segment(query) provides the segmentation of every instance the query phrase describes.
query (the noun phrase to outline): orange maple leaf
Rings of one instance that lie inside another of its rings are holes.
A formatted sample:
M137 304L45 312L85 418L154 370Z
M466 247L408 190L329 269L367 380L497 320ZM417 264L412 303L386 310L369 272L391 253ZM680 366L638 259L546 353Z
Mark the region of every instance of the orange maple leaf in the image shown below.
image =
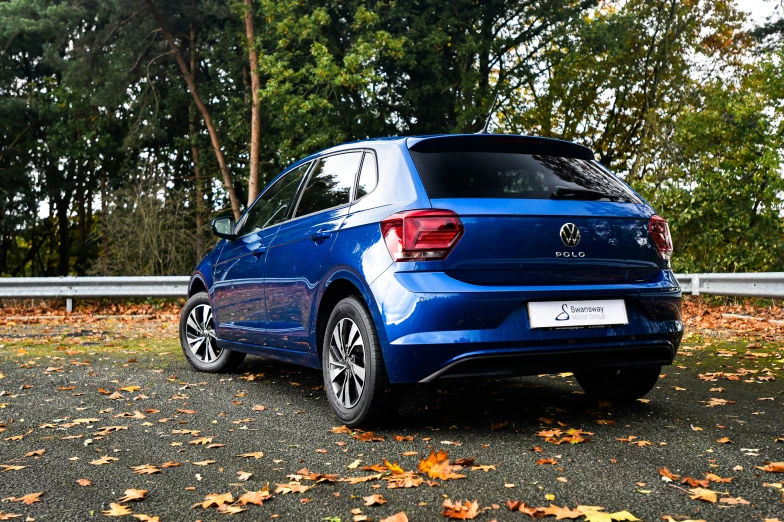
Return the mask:
M420 459L419 470L425 472L431 478L438 478L442 480L457 479L465 478L465 475L459 474L453 472L453 466L449 464L448 453L442 450L436 453L431 449L431 454L425 459Z
M766 472L775 473L784 473L784 462L771 462L765 466L758 466L756 468Z

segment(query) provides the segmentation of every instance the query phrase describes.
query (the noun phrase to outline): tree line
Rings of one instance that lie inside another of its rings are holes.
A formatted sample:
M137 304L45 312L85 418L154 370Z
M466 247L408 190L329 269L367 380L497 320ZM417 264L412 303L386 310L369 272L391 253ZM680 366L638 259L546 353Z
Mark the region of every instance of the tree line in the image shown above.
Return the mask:
M273 176L295 160L327 146L356 139L396 135L475 132L482 128L495 99L492 130L571 139L594 149L598 160L625 179L670 220L675 240L677 271L784 271L782 148L784 99L783 22L778 18L754 28L739 4L731 0L452 0L15 0L0 0L0 274L13 276L185 274L212 243L207 224L218 212L240 213Z

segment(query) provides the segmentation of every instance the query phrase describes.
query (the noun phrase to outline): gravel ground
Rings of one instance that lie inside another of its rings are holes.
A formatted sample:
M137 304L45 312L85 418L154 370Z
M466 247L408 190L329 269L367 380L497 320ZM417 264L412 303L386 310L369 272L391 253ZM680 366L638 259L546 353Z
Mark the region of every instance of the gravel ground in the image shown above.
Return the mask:
M424 481L419 487L389 489L384 479L358 483L301 480L301 484L314 486L303 493L276 494L262 506L250 505L235 517L248 520L352 520L360 513L378 521L404 510L411 521L440 520L444 499L479 501L478 520L528 520L529 516L506 508L507 500L521 500L532 506L603 506L608 513L626 510L644 521L698 519L717 521L784 519L783 473L769 473L757 468L784 460L784 352L776 340L746 348L750 340L728 343L695 336L645 401L618 407L586 398L570 374L504 380L473 381L409 388L400 414L391 413L387 426L374 431L383 441L363 442L346 433L331 433L338 424L325 399L320 373L249 356L237 374L221 375L195 373L172 340L158 345L150 340L176 334L169 324L146 324L114 336L110 327L100 323L89 326L7 325L0 333L0 497L0 512L37 520L76 521L98 519L129 488L148 490L145 500L125 503L134 513L160 517L160 521L223 520L229 515L195 506L209 494L232 493L234 500L245 492L288 482L300 469L347 478L373 474L360 468L389 460L412 472L432 450L447 450L451 460L473 458L475 465L493 465L486 471L463 468L464 479ZM658 470L665 467L675 474L702 480L708 472L732 481L708 483L719 499L741 498L749 504L690 500L688 484L664 482ZM594 433L583 443L553 445L537 434L543 430L572 428ZM388 503L366 507L361 497L381 493ZM135 474L131 466L152 465L161 471L152 475ZM7 500L42 491L34 504ZM89 463L106 455L117 459L101 466ZM711 383L705 372L726 372ZM236 455L263 451L259 459ZM393 435L412 436L412 441L397 441ZM253 473L245 482L238 478L242 471ZM636 445L615 439L633 436ZM541 459L553 459L556 464L536 464ZM79 478L91 481L89 487L78 484ZM170 460L181 465L162 468ZM357 469L346 467L360 459ZM198 430L198 434L173 431Z

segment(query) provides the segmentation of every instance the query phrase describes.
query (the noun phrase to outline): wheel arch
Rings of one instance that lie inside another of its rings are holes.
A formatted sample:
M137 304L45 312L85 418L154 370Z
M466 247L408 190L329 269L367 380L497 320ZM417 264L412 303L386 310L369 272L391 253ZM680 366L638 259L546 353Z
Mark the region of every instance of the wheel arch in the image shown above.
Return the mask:
M191 278L189 285L187 296L189 298L197 293L202 292L208 292L208 288L206 283L202 275L196 272Z
M322 292L317 304L315 319L312 326L311 337L320 365L322 361L321 348L328 320L335 305L343 299L350 296L355 296L363 300L368 309L375 324L377 335L383 335L383 328L379 328L378 323L380 316L377 311L373 297L369 289L357 275L347 270L342 270L332 274L326 281Z

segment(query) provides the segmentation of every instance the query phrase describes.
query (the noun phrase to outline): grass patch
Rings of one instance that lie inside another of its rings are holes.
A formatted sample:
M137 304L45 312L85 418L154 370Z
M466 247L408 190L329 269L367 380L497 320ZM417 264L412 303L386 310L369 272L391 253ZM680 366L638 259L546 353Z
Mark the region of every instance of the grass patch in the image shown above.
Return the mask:
M724 371L729 372L742 368L749 370L757 370L768 369L777 372L784 368L784 345L780 342L753 342L737 340L723 340L698 334L691 336L683 343L675 360L675 364L685 366L703 373Z
M54 356L73 359L77 360L84 356L100 355L105 357L132 358L137 355L144 357L135 357L140 363L146 358L162 356L168 353L178 355L182 352L178 339L151 339L147 338L135 339L92 340L82 338L62 337L58 338L29 338L0 342L0 360L16 360L25 358L46 357Z

